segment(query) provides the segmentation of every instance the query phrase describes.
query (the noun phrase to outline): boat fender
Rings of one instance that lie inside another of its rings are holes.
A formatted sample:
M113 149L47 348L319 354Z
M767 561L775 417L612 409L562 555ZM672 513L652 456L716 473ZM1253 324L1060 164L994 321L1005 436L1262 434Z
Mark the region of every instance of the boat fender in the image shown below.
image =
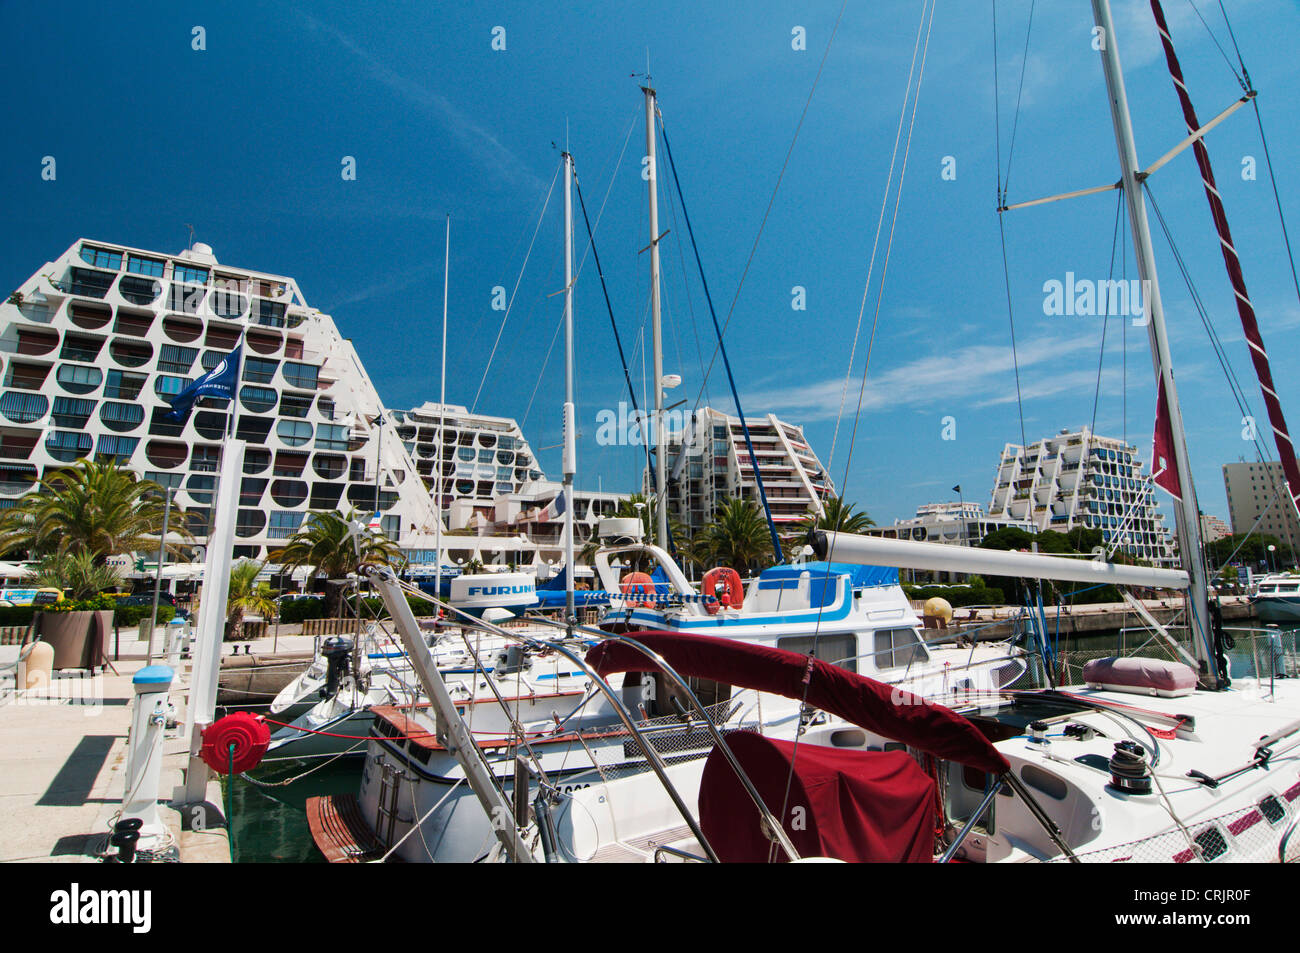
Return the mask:
M205 763L218 774L242 773L256 766L264 757L270 741L270 732L263 718L244 711L222 717L202 731L200 755ZM234 749L232 762L231 745Z

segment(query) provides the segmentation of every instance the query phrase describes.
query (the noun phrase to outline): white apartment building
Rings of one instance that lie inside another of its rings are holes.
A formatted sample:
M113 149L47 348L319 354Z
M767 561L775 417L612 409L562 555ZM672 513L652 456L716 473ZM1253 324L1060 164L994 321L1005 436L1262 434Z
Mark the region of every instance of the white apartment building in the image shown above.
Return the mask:
M774 414L746 419L755 453L751 459L740 419L707 407L696 412L682 430L667 435L667 457L669 513L691 534L711 523L718 509L732 498L746 498L760 504L755 464L761 477L773 519L777 524L798 522L811 510L820 511L824 500L834 494L833 483L799 427L779 420ZM651 496L654 475L648 467L643 478L643 493Z
M398 542L435 532L438 517L424 484L351 343L340 334L332 318L310 307L292 278L221 264L205 243L173 255L99 241L79 240L21 284L0 307L0 507L10 506L47 474L84 457L110 458L172 490L199 545L206 541L231 400L200 398L184 425L167 419L170 398L221 361L245 335L243 370L233 409L235 434L247 443L237 518L235 555L261 558L299 529L309 510L357 510L367 515L379 508L383 532Z
M470 412L465 406L427 402L415 409L393 412L398 434L424 482L453 530L465 526L475 510L485 515L491 513L498 497L518 492L527 484L546 480L545 475L515 419Z
M1117 439L1096 435L1087 426L1077 431L1066 430L1025 447L1007 443L1002 454L989 507L989 516L1028 521L1040 531L1051 530L1065 532L1079 526L1100 530L1107 545L1153 565L1172 567L1176 564L1175 549L1155 502L1152 484L1143 469L1135 447Z
M1037 533L1038 528L1032 521L1004 516L988 516L980 503L967 501L924 504L918 507L914 518L896 520L892 526L869 528L867 534L886 538L934 542L957 545L978 546L989 533L1009 527Z

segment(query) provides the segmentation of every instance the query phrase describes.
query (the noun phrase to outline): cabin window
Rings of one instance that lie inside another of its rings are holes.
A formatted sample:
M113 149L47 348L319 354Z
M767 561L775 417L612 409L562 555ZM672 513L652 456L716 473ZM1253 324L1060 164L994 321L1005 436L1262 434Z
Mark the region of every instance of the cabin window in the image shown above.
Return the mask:
M945 810L948 821L960 827L972 817L984 799L991 779L985 772L953 762L949 762L944 794ZM996 805L991 805L974 829L990 835L995 834L995 823Z
M820 660L828 662L856 673L858 669L858 652L856 635L851 634L844 635L796 636L777 639L777 647L783 649L805 655L812 655Z
M881 669L909 666L918 663L928 661L929 657L916 632L910 628L896 628L875 631L874 636L874 657L876 668Z
M1066 798L1068 791L1065 781L1057 776L1034 765L1025 765L1021 772L1022 779L1027 785L1044 794L1060 802Z

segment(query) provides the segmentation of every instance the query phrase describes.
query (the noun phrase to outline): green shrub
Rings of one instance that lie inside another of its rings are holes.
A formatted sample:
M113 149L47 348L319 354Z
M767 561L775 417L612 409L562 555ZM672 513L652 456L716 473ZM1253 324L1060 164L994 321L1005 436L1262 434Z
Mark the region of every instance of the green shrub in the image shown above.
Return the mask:
M389 613L381 597L377 596L369 596L364 599L364 606L361 614L364 619L389 619ZM435 614L436 608L433 604L422 598L406 594L406 602L416 617L428 617ZM345 615L355 617L356 595L350 595L346 600Z
M936 585L919 586L903 585L910 599L923 601L935 597L944 598L955 608L976 605L1005 605L1002 589L991 587L960 587Z
M323 618L325 611L325 600L316 598L298 598L281 601L279 609L279 619L281 623L286 624L298 623L311 619Z
M37 608L29 606L12 606L0 607L0 626L29 626Z

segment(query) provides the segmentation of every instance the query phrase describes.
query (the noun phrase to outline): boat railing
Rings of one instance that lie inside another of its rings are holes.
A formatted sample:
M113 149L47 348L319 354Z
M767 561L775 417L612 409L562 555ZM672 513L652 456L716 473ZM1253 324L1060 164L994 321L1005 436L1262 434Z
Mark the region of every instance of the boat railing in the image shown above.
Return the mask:
M685 850L667 845L659 845L655 847L653 857L655 863L666 863L668 857L675 857L684 862L707 863L709 859Z
M458 608L435 598L420 590L397 584L409 594L416 595L461 617L467 625L540 649L547 649L558 652L585 672L611 705L623 726L634 738L649 765L709 860L717 862L718 857L709 844L696 818L668 776L667 767L656 746L648 740L619 695L586 660L585 655L566 644L589 631L565 623L542 619L536 621L567 631L568 639L546 641L519 630L507 630L468 615ZM625 644L647 658L699 715L701 724L710 734L715 748L725 759L758 811L765 827L790 860L799 860L799 854L731 750L722 733L685 679L660 655L633 638L596 631L589 632L604 640ZM546 782L540 759L525 739L520 742L538 770L539 779L553 790L558 790ZM509 708L498 695L497 701L509 717Z

